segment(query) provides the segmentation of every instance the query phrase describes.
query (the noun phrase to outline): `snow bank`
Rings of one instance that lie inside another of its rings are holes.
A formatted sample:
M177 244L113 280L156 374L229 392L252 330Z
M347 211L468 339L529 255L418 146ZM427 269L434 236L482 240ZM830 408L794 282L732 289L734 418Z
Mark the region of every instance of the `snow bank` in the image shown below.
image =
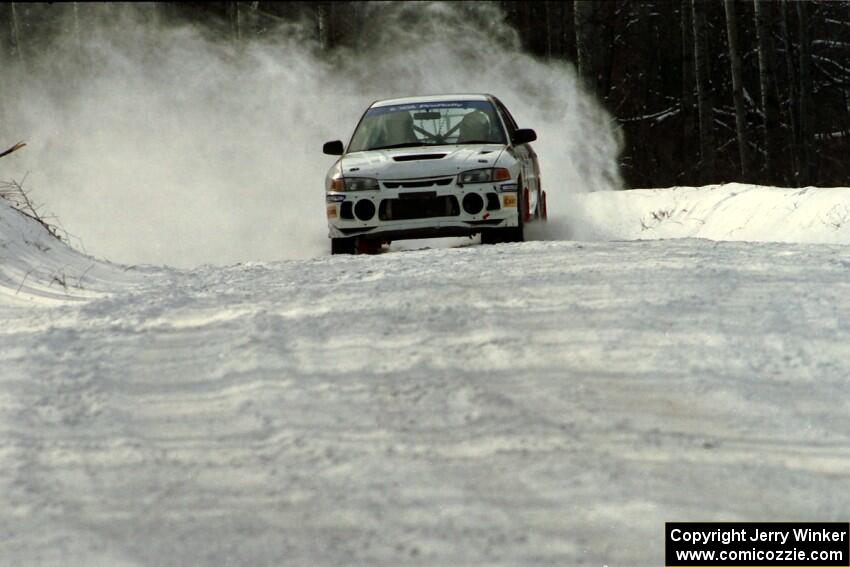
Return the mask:
M683 187L594 193L562 196L563 203L553 203L552 208L563 213L556 217L547 235L578 240L632 240L694 237L725 241L746 241L850 244L850 188L783 188L732 183L699 187Z
M52 235L41 225L18 211L6 200L0 198L0 304L20 303L27 304L74 300L99 296L121 284L133 281L139 277L136 271L92 258L78 252Z
M552 199L553 219L545 226L531 226L530 237L541 240L569 240L592 241L667 239L694 237L714 240L850 244L850 188L780 188L733 183L721 185L601 192L579 194L555 193ZM151 268L130 268L95 259L79 252L51 235L39 224L14 209L7 201L0 199L0 303L54 302L96 297L142 278ZM394 246L398 250L439 246L433 241L412 241ZM455 246L467 244L468 239L451 239L448 244Z

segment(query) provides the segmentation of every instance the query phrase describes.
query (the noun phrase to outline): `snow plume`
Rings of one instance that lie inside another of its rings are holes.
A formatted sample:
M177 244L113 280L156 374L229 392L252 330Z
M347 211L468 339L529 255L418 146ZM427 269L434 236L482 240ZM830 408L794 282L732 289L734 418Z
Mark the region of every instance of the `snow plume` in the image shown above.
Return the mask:
M579 88L573 66L562 62L544 62L521 53L516 33L507 26L497 6L490 4L398 3L365 6L369 32L358 47L322 53L308 36L311 27L292 23L262 37L238 42L190 27L157 24L149 6L117 8L80 5L81 34L57 37L41 59L29 59L27 71L16 69L4 92L2 136L28 140L29 147L2 173L30 171L29 185L92 254L127 263L164 263L178 266L258 260L295 259L327 253L322 187L324 174L334 159L320 153L323 140L349 137L362 111L373 99L445 92L490 92L502 98L523 127L536 128L542 173L554 221L558 217L560 194L620 187L616 159L621 142L608 114ZM87 12L97 10L99 16L86 19Z

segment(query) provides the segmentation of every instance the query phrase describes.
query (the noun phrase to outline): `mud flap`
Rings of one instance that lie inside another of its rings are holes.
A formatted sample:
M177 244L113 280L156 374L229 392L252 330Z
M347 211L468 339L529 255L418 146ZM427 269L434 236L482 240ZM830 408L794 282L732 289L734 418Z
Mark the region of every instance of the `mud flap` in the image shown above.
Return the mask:
M530 210L530 201L529 192L527 186L523 190L523 221L526 223L530 221L532 217Z
M541 206L540 210L541 210L540 218L544 221L548 220L547 196L546 191L542 191Z

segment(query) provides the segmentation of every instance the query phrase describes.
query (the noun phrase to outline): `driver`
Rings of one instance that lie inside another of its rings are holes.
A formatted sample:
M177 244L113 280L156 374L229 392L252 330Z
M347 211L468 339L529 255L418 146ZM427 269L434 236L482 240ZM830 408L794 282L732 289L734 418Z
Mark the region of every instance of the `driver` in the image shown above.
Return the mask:
M389 113L383 122L384 136L384 144L388 145L392 145L404 143L417 142L419 141L414 132L414 122L409 112L405 111Z
M490 139L490 120L487 114L480 110L474 110L463 117L459 128L458 143L466 143L474 141L486 141Z

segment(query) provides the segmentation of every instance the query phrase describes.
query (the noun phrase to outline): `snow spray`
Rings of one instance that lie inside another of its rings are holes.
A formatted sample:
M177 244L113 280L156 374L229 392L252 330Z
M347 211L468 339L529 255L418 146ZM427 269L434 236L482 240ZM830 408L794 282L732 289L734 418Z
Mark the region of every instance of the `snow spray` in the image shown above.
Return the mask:
M580 88L574 67L565 61L543 61L523 53L517 36L495 3L409 3L365 5L369 31L358 46L322 52L313 40L314 28L302 23L287 23L257 39L236 39L191 25L166 25L151 16L151 5L112 7L92 24L56 36L43 56L29 59L26 70L10 64L0 99L5 120L0 129L5 138L26 140L29 146L14 163L4 164L3 177L20 177L28 171L27 185L90 254L125 263L152 263L179 266L306 258L328 254L322 178L334 159L320 152L324 140L349 138L361 113L375 99L450 92L486 92L501 97L522 127L536 128L543 185L548 194L551 227L536 237L556 237L569 193L620 188L617 160L621 142L609 114ZM84 22L86 11L107 8L82 4L77 18Z

